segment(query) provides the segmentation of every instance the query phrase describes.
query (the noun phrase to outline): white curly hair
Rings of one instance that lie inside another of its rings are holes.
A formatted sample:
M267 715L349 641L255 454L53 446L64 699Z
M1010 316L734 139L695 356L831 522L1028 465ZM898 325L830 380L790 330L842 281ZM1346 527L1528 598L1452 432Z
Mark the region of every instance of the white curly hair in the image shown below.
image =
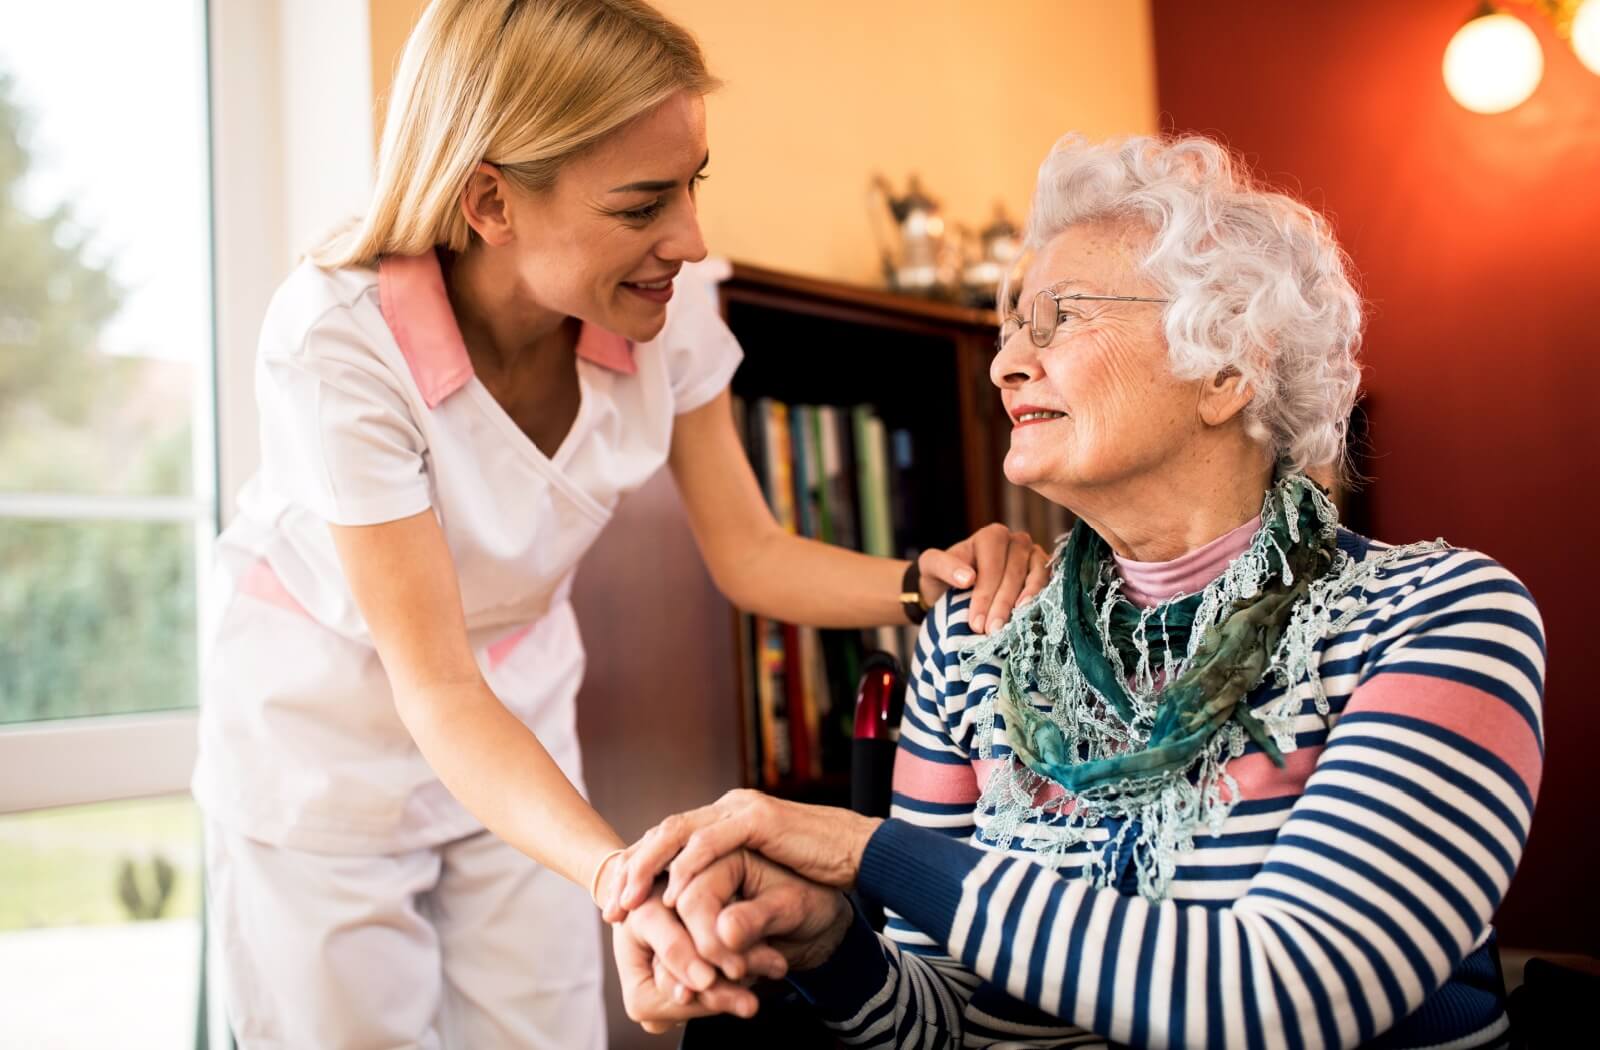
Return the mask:
M1239 372L1255 394L1244 415L1251 436L1271 448L1280 463L1293 470L1346 473L1346 432L1360 382L1359 350L1363 319L1361 299L1352 284L1349 262L1324 218L1300 202L1260 186L1223 145L1202 136L1132 137L1097 144L1071 133L1058 141L1040 168L1024 246L1037 251L1066 228L1088 222L1124 219L1144 224L1153 235L1142 269L1172 302L1164 307L1163 322L1172 372L1181 379L1202 379L1230 369ZM1012 280L999 290L1002 313L1009 309Z

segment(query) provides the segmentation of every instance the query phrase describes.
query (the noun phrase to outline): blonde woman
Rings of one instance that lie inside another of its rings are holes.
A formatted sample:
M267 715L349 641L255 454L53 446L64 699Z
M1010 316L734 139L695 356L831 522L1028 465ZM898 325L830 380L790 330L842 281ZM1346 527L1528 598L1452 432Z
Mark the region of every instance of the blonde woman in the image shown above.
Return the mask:
M694 198L708 160L702 97L715 84L689 34L633 0L438 0L426 10L405 51L391 97L372 208L353 229L320 248L278 290L263 324L257 373L264 459L219 547L220 593L194 789L207 817L209 889L230 1020L244 1047L599 1047L605 1045L595 887L622 840L584 800L573 709L585 658L568 599L574 568L624 495L670 464L712 577L738 606L796 622L844 626L894 622L918 568L790 537L769 516L731 425L727 388L741 351L715 312ZM624 975L632 1004L659 1001L658 1017L755 1007L751 993L716 976L669 911L658 906L640 934L657 963ZM924 552L912 588L929 604L950 584L985 586L996 625L1044 567L1040 551L994 525L947 551ZM665 988L681 984L700 994L671 1004Z

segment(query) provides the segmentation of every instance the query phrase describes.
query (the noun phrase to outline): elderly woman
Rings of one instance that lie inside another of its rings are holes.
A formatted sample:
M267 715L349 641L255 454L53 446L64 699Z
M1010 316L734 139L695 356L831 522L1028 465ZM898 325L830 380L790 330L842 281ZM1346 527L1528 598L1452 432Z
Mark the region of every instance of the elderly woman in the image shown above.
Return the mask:
M1345 531L1313 473L1337 470L1359 378L1360 304L1326 222L1297 202L1255 186L1207 139L1135 139L1097 146L1069 136L1042 165L1029 232L1032 259L1006 317L991 374L1014 424L1006 476L1069 508L1078 520L1046 590L995 637L974 636L964 595L947 594L923 627L900 740L892 818L883 822L738 791L707 809L669 819L633 848L612 916L646 898L651 877L673 857L666 894L708 955L739 971L738 953L764 940L789 958L791 979L846 1042L878 1046L1090 1046L1503 1046L1507 1026L1489 922L1515 871L1532 815L1541 767L1542 627L1528 591L1488 556L1438 543L1391 547ZM886 937L874 935L838 892L852 888L891 911ZM616 934L619 954L637 945L626 922Z

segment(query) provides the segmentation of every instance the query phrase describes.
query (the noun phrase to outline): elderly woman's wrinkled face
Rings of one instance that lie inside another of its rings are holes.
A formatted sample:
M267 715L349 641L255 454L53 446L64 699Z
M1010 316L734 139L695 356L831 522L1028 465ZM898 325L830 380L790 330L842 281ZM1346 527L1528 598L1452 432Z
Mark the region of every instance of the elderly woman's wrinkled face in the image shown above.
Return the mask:
M1197 409L1200 383L1173 378L1168 363L1161 304L1062 300L1059 326L1048 347L1035 347L1026 324L1005 343L991 365L991 379L999 388L1013 428L1004 467L1009 480L1069 506L1073 496L1153 472L1173 458L1200 427ZM1132 223L1106 222L1072 226L1055 237L1033 259L1023 278L1017 311L1029 322L1034 295L1045 288L1065 293L1162 297L1164 292L1139 273L1138 260L1149 250L1149 231Z

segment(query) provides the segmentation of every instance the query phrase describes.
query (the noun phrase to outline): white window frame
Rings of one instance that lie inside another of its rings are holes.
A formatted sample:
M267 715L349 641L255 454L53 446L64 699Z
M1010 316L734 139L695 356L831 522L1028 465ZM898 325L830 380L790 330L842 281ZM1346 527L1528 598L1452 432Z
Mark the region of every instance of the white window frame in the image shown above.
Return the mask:
M260 461L252 370L260 320L275 288L318 234L364 208L372 179L373 139L369 0L196 0L204 12L210 141L214 350L196 390L212 387L214 400L198 394L195 421L197 494L193 499L135 498L25 494L0 495L0 516L80 520L141 520L191 523L196 529L199 629L203 643L211 613L203 601L211 540L231 515L239 490ZM196 754L196 710L124 716L73 718L0 727L0 813L187 792Z

